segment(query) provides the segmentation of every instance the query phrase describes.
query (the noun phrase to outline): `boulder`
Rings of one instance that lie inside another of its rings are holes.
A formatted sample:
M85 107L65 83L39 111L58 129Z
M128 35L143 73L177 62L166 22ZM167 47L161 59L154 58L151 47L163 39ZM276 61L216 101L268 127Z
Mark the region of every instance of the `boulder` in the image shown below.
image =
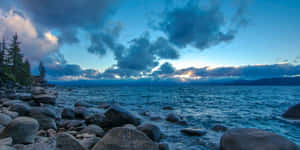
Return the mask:
M292 119L298 119L296 120L300 119L300 103L298 104L297 104L289 108L282 116L282 117Z
M144 133L150 138L154 141L157 142L160 140L161 136L161 132L159 127L155 125L147 123L148 124L144 124L137 127L137 129L143 132Z
M207 132L205 130L201 129L189 128L184 128L186 129L182 129L181 132L186 135L191 136L202 136L206 134Z
M91 138L86 138L82 140L79 141L80 144L87 150L93 149L92 148L98 141L100 141L100 138L98 137L89 137Z
M106 109L110 107L110 105L104 102L100 102L102 103L99 103L98 108L102 109Z
M111 129L95 146L94 146L92 150L159 150L159 146L155 143L142 132L137 130L132 129L128 128L119 127Z
M0 113L0 125L5 126L7 126L12 119L11 118L11 117L3 113Z
M39 124L38 123L35 119L27 117L18 117L10 122L1 133L0 137L12 137L14 145L15 144L24 144L33 143L36 136L37 132L39 128Z
M224 126L220 125L216 125L211 128L213 131L219 132L223 132L227 131L227 128Z
M24 103L14 103L16 104L12 104L9 108L10 111L16 112L20 115L18 116L27 116L29 113L31 108L28 104Z
M99 113L95 113L97 114L89 115L85 120L87 124L95 124L99 126L102 126L104 121L105 116L103 115L105 114Z
M28 101L32 99L32 94L30 93L16 93L16 95L19 99L24 101Z
M89 112L88 108L80 106L79 107L75 107L74 111L76 119L77 118L82 119L86 119L91 115L94 113L90 111Z
M61 133L57 135L56 140L56 149L59 150L85 150L85 149L77 140L77 139L70 134L68 133Z
M2 139L0 139L0 145L4 145L11 146L13 141L14 140L10 137ZM1 150L1 149L0 148L0 150Z
M4 145L0 145L0 150L17 150L15 148L8 146Z
M72 130L70 129L78 131L84 129L86 127L85 122L84 120L64 120L60 122L59 125L59 126L64 128L67 129Z
M55 120L56 116L56 112L50 108L48 107L33 107L30 111L30 116L38 120L38 121L40 125L40 129L44 129L46 130L51 128L56 130L57 128Z
M68 108L64 108L62 114L62 118L69 119L75 119L75 114L73 110L74 109Z
M84 101L80 101L76 102L74 106L77 107L93 107L93 105L88 103Z
M96 125L92 124L90 125L89 125L79 132L80 133L84 133L93 134L99 137L103 137L104 135L104 130L100 127Z
M35 86L37 87L32 87L31 91L32 95L35 95L46 94L46 90L42 87Z
M24 145L22 144L18 144L14 146L17 150L56 150L56 142L55 138L52 137L48 138L44 137L45 139L46 140L38 141L37 141L33 144Z
M274 133L262 130L250 128L236 128L234 129L228 130L222 137L220 143L220 149L223 150L298 150L298 149L297 145L285 138Z
M104 114L105 117L103 123L102 127L106 128L110 128L120 126L124 126L122 125L128 124L139 125L140 123L140 119L134 115L130 112L126 110L118 105L112 105Z
M54 95L46 94L42 94L40 95L33 95L33 98L35 102L39 103L48 104L55 105L56 103L56 96Z
M2 113L3 113L9 116L14 119L14 118L18 117L18 113L16 112L11 111L4 109Z
M24 104L24 102L20 100L8 100L10 101L5 101L3 104L3 106L7 107L11 107L10 106L15 104L20 103Z

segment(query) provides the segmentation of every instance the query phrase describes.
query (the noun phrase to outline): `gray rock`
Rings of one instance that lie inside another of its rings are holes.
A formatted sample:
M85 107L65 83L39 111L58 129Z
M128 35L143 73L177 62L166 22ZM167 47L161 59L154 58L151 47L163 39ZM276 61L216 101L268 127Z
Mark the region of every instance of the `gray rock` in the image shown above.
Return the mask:
M18 150L56 150L56 142L55 138L51 137L52 138L45 138L44 136L45 140L41 141L37 141L33 144L26 145L20 144L15 145L14 147Z
M110 107L110 105L104 102L101 102L98 106L98 108L102 109L106 109Z
M7 126L12 119L11 118L11 117L3 113L0 113L0 125Z
M56 96L54 95L46 94L43 94L39 95L34 95L33 98L37 103L41 103L55 105L56 103Z
M128 128L136 130L137 129L136 126L135 126L131 124L127 124L122 127L127 128Z
M292 119L298 119L296 120L300 119L300 103L298 104L297 104L289 108L282 116L282 117Z
M100 141L100 138L98 137L89 137L91 138L86 138L82 140L79 141L80 144L87 150L92 149L93 146L99 141Z
M73 110L74 109L68 108L64 108L62 114L62 118L71 119L75 119L75 114Z
M155 125L147 123L148 124L144 124L137 127L137 129L143 132L144 133L150 138L154 141L157 142L159 141L161 136L161 132L159 127Z
M207 132L205 130L201 129L187 128L183 129L182 128L181 132L186 135L193 136L202 136L206 134Z
M220 143L220 149L223 150L298 150L298 149L297 145L285 138L274 133L257 129L249 128L235 128L237 129L232 129L227 131L222 137Z
M29 113L31 108L28 104L24 103L14 103L16 104L12 104L9 109L11 111L16 112L21 116L27 116Z
M77 139L70 134L66 133L60 133L56 138L56 149L59 150L85 150L85 149L77 140Z
M40 125L40 129L46 129L46 130L51 128L56 130L57 128L55 120L56 116L56 115L55 111L47 107L35 107L30 110L30 116L38 120L38 121Z
M15 148L8 146L4 145L0 145L0 150L17 150Z
M75 107L74 111L76 118L82 119L86 119L91 115L93 115L93 112L89 111L88 108L80 106L79 107Z
M132 124L137 126L138 125L140 124L140 119L134 115L130 112L126 110L118 105L112 105L104 114L105 116L104 121L102 127L106 128L110 128L114 127L121 126L128 124Z
M14 119L14 118L18 117L19 114L16 112L11 111L7 110L3 110L3 113L9 116Z
M4 145L11 146L13 141L14 140L10 137L2 139L0 139L0 145Z
M119 127L111 129L95 146L94 146L92 150L159 150L159 146L155 143L142 132L137 130L132 129L128 128Z
M35 95L46 94L46 90L42 87L32 87L31 91L32 95Z
M3 106L8 107L14 104L20 103L24 104L24 102L20 100L9 100L11 101L7 101L3 103Z
M165 106L161 109L166 110L174 110L174 108L170 106Z
M21 100L26 101L28 101L32 99L32 94L30 93L16 93L17 97Z
M103 137L104 135L104 130L100 127L96 125L92 124L90 125L89 125L79 132L80 133L84 133L93 134L99 137Z
M102 126L104 122L105 117L104 114L100 113L95 113L97 114L89 115L85 120L87 124L95 124L99 126Z
M39 128L39 124L38 123L35 119L27 117L18 117L10 122L1 133L0 137L12 137L14 145L15 144L24 144L33 143L36 136L37 132Z
M64 120L60 122L59 125L59 126L69 130L72 130L70 129L78 131L83 129L87 126L86 125L84 120Z

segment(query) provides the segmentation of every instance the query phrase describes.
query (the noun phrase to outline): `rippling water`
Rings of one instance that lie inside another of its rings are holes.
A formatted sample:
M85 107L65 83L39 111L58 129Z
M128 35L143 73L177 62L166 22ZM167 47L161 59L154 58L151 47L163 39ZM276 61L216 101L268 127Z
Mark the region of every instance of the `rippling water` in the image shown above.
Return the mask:
M300 122L282 119L280 115L291 106L300 102L300 87L278 86L94 86L82 87L78 86L64 87L58 87L59 91L59 96L58 101L61 105L70 106L77 101L86 101L95 104L101 102L114 103L118 103L132 111L139 113L146 111L155 116L160 116L163 118L171 111L160 109L164 106L171 106L175 108L174 112L179 115L185 118L189 125L187 126L176 125L165 121L151 121L146 117L142 117L145 122L151 122L159 125L165 136L162 141L168 142L173 149L207 149L204 147L214 147L219 144L219 140L223 133L215 132L209 129L216 124L220 124L229 128L244 127L258 128L274 132L286 137L300 146ZM204 128L209 133L201 137L188 137L181 134L179 130L185 127Z

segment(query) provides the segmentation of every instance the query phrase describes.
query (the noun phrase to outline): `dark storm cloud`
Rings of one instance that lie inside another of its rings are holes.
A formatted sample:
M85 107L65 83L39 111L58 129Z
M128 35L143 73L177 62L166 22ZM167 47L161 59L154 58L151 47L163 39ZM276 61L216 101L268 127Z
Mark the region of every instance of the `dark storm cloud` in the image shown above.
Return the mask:
M169 75L175 73L176 69L176 68L173 67L172 64L171 64L167 62L163 64L159 67L160 68L151 74L155 77L158 77L160 75Z
M223 14L220 10L219 4L215 2L212 2L210 7L202 7L199 5L200 1L196 0L189 0L184 7L177 7L173 9L167 10L165 15L162 20L158 24L158 29L165 33L171 42L179 47L183 48L189 45L202 50L221 43L224 42L229 42L233 40L237 31L237 28L231 28L223 31L226 25L226 22ZM238 21L240 24L241 20L247 21L241 16L244 14L244 10L245 6L239 6L235 15L232 20L237 23Z
M75 43L79 41L76 36L77 32L79 29L88 31L93 32L101 27L104 23L108 16L110 16L113 12L113 8L115 7L119 0L91 0L87 1L79 0L71 0L73 1L65 0L20 0L13 0L17 7L24 11L35 23L39 25L43 28L51 29L55 29L61 32L60 38L62 42L71 43Z
M180 70L177 71L176 74L184 74L187 72L192 71L195 76L198 76L212 78L219 77L230 78L234 77L248 79L256 79L263 78L280 77L291 76L300 75L300 65L284 64L275 64L271 65L253 65L237 67L222 67L211 69L207 67L201 68L188 68Z

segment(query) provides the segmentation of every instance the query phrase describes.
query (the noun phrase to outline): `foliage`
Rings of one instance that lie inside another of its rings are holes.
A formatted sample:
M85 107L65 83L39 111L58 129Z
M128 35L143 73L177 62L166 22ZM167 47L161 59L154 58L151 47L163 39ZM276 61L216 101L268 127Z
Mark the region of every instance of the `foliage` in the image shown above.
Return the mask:
M42 62L41 61L39 65L39 70L40 76L42 79L46 79L45 78L46 71L44 66Z

